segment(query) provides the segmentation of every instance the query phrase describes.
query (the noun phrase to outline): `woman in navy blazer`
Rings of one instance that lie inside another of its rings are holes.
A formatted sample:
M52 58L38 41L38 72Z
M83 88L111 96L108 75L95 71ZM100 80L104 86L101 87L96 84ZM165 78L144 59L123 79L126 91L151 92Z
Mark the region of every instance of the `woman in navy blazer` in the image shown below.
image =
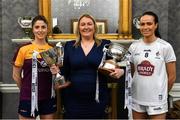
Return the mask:
M64 61L63 66L61 70L61 74L63 74L68 82L64 85L55 87L60 88L65 87L65 89L62 89L62 99L65 112L64 113L64 118L71 119L69 118L78 119L82 118L86 119L90 119L94 118L99 119L105 118L106 114L105 110L109 104L109 93L107 85L107 77L102 74L98 72L98 67L101 62L103 54L103 49L105 44L111 43L110 40L100 40L96 38L97 31L97 27L95 19L90 15L84 14L78 19L77 36L77 41L70 41L66 42L64 49ZM115 68L111 74L110 72L110 76L117 79L121 77L124 73L123 69ZM55 66L51 66L51 71L55 74L60 70Z

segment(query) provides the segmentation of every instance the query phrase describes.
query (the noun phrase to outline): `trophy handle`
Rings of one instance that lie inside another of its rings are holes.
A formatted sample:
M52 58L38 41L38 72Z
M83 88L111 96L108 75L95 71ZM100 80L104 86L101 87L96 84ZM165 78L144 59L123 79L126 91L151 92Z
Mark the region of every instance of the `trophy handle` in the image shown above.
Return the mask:
M134 26L138 29L140 29L140 24L139 17L135 17L133 20L133 22Z
M107 55L112 56L110 52L109 51L109 46L113 44L114 43L108 43L110 44L105 44L103 50L104 53L105 51Z
M104 46L106 49L108 45L109 47L111 44L110 42L109 44L105 44Z
M130 59L130 55L132 54L128 51L127 50L123 58L122 57L122 61L125 61Z
M108 47L112 44L110 42L109 44L105 44L103 50L103 52L107 52L108 51Z
M23 28L27 29L31 29L32 27L31 28L32 21L32 17L28 16L30 17L19 17L18 20L18 24Z
M18 20L19 25L23 28L23 26L21 22L22 18L23 17L19 17Z
M53 80L54 83L58 83L60 85L66 84L64 83L66 82L64 76L59 73L58 72L55 76L55 78Z
M57 57L57 63L60 63L63 64L63 58L64 58L64 48L61 42L59 42L56 44L56 48L57 48L56 50L57 50L57 53L59 53L59 54L57 54L59 56ZM58 52L58 51L60 51ZM60 52L60 53L59 52Z

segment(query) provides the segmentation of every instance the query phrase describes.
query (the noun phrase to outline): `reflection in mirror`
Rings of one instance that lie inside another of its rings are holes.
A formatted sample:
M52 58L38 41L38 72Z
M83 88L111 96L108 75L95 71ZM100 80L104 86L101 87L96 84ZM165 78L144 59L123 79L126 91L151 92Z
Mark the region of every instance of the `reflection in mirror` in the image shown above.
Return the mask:
M115 40L124 39L132 39L132 29L131 31L132 23L132 18L131 20L132 14L132 0L90 0L90 5L85 7L81 7L80 10L76 9L74 9L72 2L74 2L74 0L39 0L39 14L44 15L47 19L49 23L49 27L48 32L49 30L49 36L47 37L54 39L75 39L77 35L73 34L72 34L74 29L73 29L70 18L71 19L78 19L78 18L81 14L85 12L93 15L96 19L100 19L99 28L101 29L102 33L102 34L98 34L97 37L101 39L117 39ZM101 22L103 21L107 21L107 26L108 32L105 32L105 34L103 34L103 31L106 31L106 24ZM52 20L54 20L54 26L57 25L54 29L52 29ZM108 9L112 11L110 12L105 11ZM68 4L68 1L71 1L71 4ZM90 6L92 7L92 11L90 11ZM115 6L110 3L114 3L115 1ZM116 33L116 32L118 28L118 33ZM53 30L56 32L52 33ZM116 20L114 21L112 23L112 20ZM61 33L62 34L57 34L57 33ZM82 13L80 12L82 9ZM68 20L67 18L66 16L68 16ZM55 13L53 12L58 11ZM76 0L79 1L81 0ZM67 12L64 11L69 11ZM51 18L56 18L54 19Z
M87 6L81 6L80 9L74 7L72 2L68 4L68 1L70 0L51 0L51 11L52 11L51 15L52 17L53 33L71 33L72 35L73 27L72 20L77 19L82 15L80 14L86 13L90 14L97 19L101 21L106 21L106 25L108 25L104 29L108 30L105 32L110 33L116 33L118 28L119 10L119 0L90 0L90 4Z

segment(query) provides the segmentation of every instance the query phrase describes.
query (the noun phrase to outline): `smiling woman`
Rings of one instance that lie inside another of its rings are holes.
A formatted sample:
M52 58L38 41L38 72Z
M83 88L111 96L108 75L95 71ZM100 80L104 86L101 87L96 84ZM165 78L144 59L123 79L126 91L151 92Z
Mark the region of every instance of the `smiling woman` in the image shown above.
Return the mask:
M20 90L20 98L18 110L19 115L19 119L35 119L38 115L43 119L53 119L57 108L53 106L56 106L56 100L53 96L52 98L51 90L53 90L52 83L52 75L47 65L45 66L38 63L37 61L40 61L40 63L44 61L40 56L38 53L40 53L52 48L52 46L48 44L47 40L46 40L48 29L47 30L48 24L48 23L45 17L40 15L37 16L32 19L32 30L34 38L30 43L24 44L19 48L18 47L17 52L14 56L13 63L13 78ZM22 74L22 70L23 72L23 77ZM30 89L33 88L35 89Z
M96 19L96 23L98 28L98 33L100 34L104 34L108 32L107 20L104 20ZM75 34L76 32L77 25L78 21L78 19L72 19L71 22L71 33Z
M76 38L75 34L70 34L70 31L71 19L77 19L82 13L86 12L91 14L97 18L95 19L103 19L107 20L108 30L107 34L98 34L99 39L100 38L113 39L132 38L131 29L131 28L132 0L107 0L103 1L91 0L91 1L90 5L83 8L81 13L79 9L74 9L71 5L68 5L68 1L66 0L39 0L39 8L40 14L44 15L48 20L50 24L49 35L54 39L74 39ZM53 17L57 18L57 24L60 24L61 30L66 34L52 34L52 19ZM113 17L114 14L115 16L115 21L111 21ZM108 5L109 7L110 5L109 9L107 9L107 7L103 9L103 7ZM61 17L55 15L59 14ZM105 11L106 9L111 11ZM91 6L91 2L93 4L92 6ZM101 5L103 4L108 4L106 5ZM101 15L106 15L104 16L99 16ZM63 23L63 21L64 17L65 19ZM58 11L57 13L54 11ZM90 8L93 6L95 7ZM92 12L95 11L95 13ZM62 26L65 25L65 27ZM115 32L118 31L118 33ZM57 3L54 2L59 2ZM96 6L95 6L94 5L98 5ZM68 13L67 11L68 8ZM111 10L114 9L113 11ZM67 18L70 17L69 19Z

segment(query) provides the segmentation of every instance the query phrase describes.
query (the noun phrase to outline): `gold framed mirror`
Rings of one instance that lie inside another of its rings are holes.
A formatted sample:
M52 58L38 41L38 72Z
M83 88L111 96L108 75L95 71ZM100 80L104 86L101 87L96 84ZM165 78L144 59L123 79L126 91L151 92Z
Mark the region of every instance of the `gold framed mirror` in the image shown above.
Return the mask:
M124 39L132 39L132 27L131 29L132 23L131 25L132 17L132 0L119 0L119 11L117 11L119 16L119 23L117 27L118 29L118 33L110 33L98 34L98 37L101 39L113 39L117 40ZM69 34L71 33L65 34L53 34L52 31L52 10L51 5L52 5L51 1L53 0L39 0L39 14L44 15L47 19L49 23L49 38L56 39L75 39L76 37L76 35L74 34Z

